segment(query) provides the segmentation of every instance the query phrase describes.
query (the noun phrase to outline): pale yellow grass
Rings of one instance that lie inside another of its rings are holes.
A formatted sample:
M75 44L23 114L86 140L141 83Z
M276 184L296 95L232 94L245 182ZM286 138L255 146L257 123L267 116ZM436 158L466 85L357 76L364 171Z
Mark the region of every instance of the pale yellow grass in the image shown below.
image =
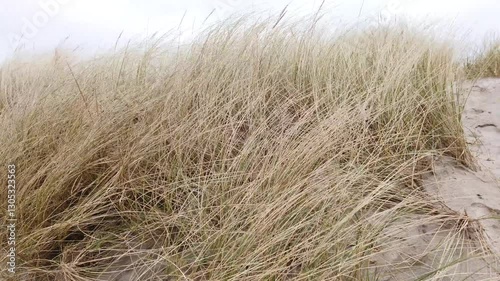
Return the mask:
M105 56L78 62L61 57L27 62L13 61L2 65L0 80L0 157L3 167L12 162L17 165L18 259L16 280L110 280L116 271L134 280L386 280L391 272L412 267L408 261L387 265L378 257L397 248L396 236L423 223L436 224L442 239L425 249L437 256L433 264L425 265L415 279L440 279L449 267L489 253L481 244L481 235L474 223L429 198L421 186L421 174L430 171L434 156L447 155L468 168L475 165L467 148L461 124L461 105L452 83L459 78L450 44L433 38L429 31L405 27L377 28L341 32L331 36L318 31L313 22L300 25L270 20L256 23L243 19L211 28L186 47L172 48L165 39L147 41L141 50L130 47ZM6 179L6 168L0 169L0 179ZM6 200L1 199L0 210L6 210ZM6 188L0 189L0 198L6 198Z

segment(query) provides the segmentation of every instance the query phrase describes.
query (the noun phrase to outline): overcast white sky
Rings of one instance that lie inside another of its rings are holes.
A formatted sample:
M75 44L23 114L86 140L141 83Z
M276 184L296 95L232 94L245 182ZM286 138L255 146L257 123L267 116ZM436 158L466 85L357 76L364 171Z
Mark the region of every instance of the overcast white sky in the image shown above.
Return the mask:
M53 49L59 45L67 46L78 46L84 52L94 52L99 48L108 48L113 46L122 30L125 38L143 37L156 31L165 31L177 28L182 20L184 30L201 26L205 18L213 11L210 21L221 19L235 12L246 12L253 10L265 11L269 10L279 12L289 3L289 14L304 15L310 13L319 7L321 1L317 0L197 0L62 0L0 0L0 62L11 55L16 46L22 45L25 50L46 51ZM403 0L326 0L325 10L338 19L347 23L360 17L364 19L374 17L384 18L401 17L441 19L453 22L464 31L470 30L472 37L481 38L486 32L493 31L500 32L500 0L423 0L419 1Z

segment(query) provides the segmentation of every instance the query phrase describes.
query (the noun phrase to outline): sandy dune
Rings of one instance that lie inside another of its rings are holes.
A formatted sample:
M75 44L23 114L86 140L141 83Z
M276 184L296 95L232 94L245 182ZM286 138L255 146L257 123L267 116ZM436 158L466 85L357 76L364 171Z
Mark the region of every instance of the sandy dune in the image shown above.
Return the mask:
M500 79L482 79L473 84L464 85L469 93L463 116L464 127L470 146L478 161L478 170L474 171L459 166L452 160L445 158L437 160L434 164L434 174L426 178L424 184L427 191L441 200L451 209L461 214L472 222L477 222L480 231L486 242L486 247L495 256L500 257ZM497 263L485 265L477 262L472 268L478 267L478 271L471 275L467 280L500 280L499 268Z
M458 233L457 228L451 227L443 227L442 223L434 221L425 222L425 217L415 217L419 222L413 227L398 230L397 223L393 229L385 229L386 234L395 233L383 248L371 261L382 280L425 280L429 278L433 280L500 280L500 266L498 262L500 257L500 79L484 79L473 83L463 85L469 93L463 116L464 127L470 147L478 161L478 169L474 171L460 166L451 158L445 156L433 161L433 172L424 177L423 184L426 192L434 198L436 205L445 204L441 211L448 209L451 217L458 218L458 222L463 221L462 233ZM458 264L453 263L462 259Z
M425 178L424 183L426 191L444 203L451 209L478 223L486 242L484 246L494 255L500 257L500 79L483 79L472 85L466 85L470 91L463 118L463 122L470 145L478 160L478 171L473 171L459 166L452 160L445 157L435 161L433 174ZM373 257L372 261L379 269L381 280L415 280L433 271L437 262L443 264L442 257L448 255L441 250L435 250L441 241L454 234L432 223L417 226L399 232L396 238L403 242L389 246L391 249ZM432 275L436 280L500 280L500 265L493 259L471 258L471 260ZM129 281L142 279L146 276L154 276L151 271L160 270L159 264L139 266L140 256L121 258L110 266L110 270L102 274L99 280ZM461 245L465 251L474 252L481 243L474 241L469 245ZM447 260L452 260L458 257L452 254ZM112 268L122 268L115 272Z
M495 258L487 259L479 257L482 250L491 251L491 254L500 257L500 79L483 79L473 85L466 85L470 91L463 118L464 125L471 147L478 159L478 171L473 171L459 166L451 159L444 157L434 162L434 173L423 180L426 191L442 202L450 209L460 214L465 218L480 225L478 235L459 245L442 245L443 241L449 241L450 236L456 235L452 229L443 229L442 225L432 222L401 230L386 229L387 233L398 233L386 248L370 260L377 269L377 275L385 281L394 280L415 280L426 276L435 280L500 280L500 266ZM113 267L128 267L128 270L119 270L115 273L107 272L102 275L100 280L128 281L141 279L145 276L155 276L148 271L152 268L137 265L137 256L129 260L120 259ZM466 261L442 270L436 270L444 264L451 263L464 256L468 257ZM462 249L457 252L452 250L453 246ZM480 236L484 237L485 241L478 241ZM160 269L156 264L156 270Z
M435 166L435 176L428 181L427 190L442 198L447 206L456 211L464 213L473 219L477 219L483 228L491 249L496 255L500 256L500 79L484 79L477 82L472 86L466 86L471 91L467 101L463 118L464 127L472 150L476 155L478 160L478 171L474 172L454 165L445 159L437 162Z

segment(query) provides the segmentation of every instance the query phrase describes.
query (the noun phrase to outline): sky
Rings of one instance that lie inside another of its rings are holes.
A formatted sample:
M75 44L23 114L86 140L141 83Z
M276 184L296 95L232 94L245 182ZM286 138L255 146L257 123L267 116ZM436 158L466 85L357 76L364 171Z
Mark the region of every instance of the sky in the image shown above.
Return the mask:
M162 32L174 30L183 34L182 38L192 38L200 28L208 24L225 18L235 13L246 13L250 11L279 13L287 4L288 17L312 14L321 5L322 1L316 0L186 0L179 1L167 0L0 0L0 62L11 56L15 50L21 49L27 52L47 52L59 47L76 49L83 53L93 53L113 47L120 34L122 39L141 39L157 31ZM435 20L452 25L469 36L463 38L473 44L492 32L500 33L500 0L415 0L326 0L322 8L333 20L345 23L360 20L391 20L397 18L405 18L411 21Z

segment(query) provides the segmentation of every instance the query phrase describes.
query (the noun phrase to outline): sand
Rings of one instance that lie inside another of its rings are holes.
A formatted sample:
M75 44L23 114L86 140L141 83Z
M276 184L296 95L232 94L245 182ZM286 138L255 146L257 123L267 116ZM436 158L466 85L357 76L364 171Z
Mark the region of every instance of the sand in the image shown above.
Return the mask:
M478 171L472 171L456 165L447 159L442 159L435 164L435 175L427 180L427 191L437 196L449 207L454 210L470 217L478 222L484 230L484 234L493 253L500 257L500 79L483 79L478 81L472 86L466 85L470 92L465 108L463 119L464 127L471 149L478 159Z
M423 186L431 201L437 205L444 204L440 211L449 209L451 217L458 217L457 222L462 223L465 230L458 234L457 228L448 228L437 222L426 223L423 216L415 216L416 226L398 230L397 224L393 229L386 229L385 233L396 233L371 260L380 280L418 280L427 277L436 280L500 280L500 111L500 79L483 79L474 83L470 82L462 85L468 91L467 100L462 118L467 139L471 149L479 162L475 171L459 165L455 160L445 156L433 160L433 172L424 176ZM466 260L455 265L452 263L458 259ZM451 264L448 268L441 269L444 265ZM453 241L461 241L456 245Z
M464 85L470 90L463 117L464 128L471 148L478 160L478 170L474 171L460 166L453 159L444 157L434 160L434 172L426 176L423 181L424 189L438 205L444 203L444 207L449 209L452 216L463 216L464 222L476 231L458 245L442 243L445 241L458 241L448 238L455 235L456 229L443 227L438 223L433 222L418 224L410 228L402 229L386 229L386 233L397 233L390 238L390 244L382 246L379 254L375 254L369 263L376 269L377 280L416 280L423 277L429 277L435 280L500 280L500 265L495 257L500 258L500 79L483 79L474 84ZM127 281L140 279L151 274L150 269L137 266L137 256L130 260L118 259L114 267L131 266L126 270L113 273L107 272L102 275L100 280L108 280ZM465 256L467 261L439 270L444 264L451 263ZM487 258L481 257L485 252L491 255Z

